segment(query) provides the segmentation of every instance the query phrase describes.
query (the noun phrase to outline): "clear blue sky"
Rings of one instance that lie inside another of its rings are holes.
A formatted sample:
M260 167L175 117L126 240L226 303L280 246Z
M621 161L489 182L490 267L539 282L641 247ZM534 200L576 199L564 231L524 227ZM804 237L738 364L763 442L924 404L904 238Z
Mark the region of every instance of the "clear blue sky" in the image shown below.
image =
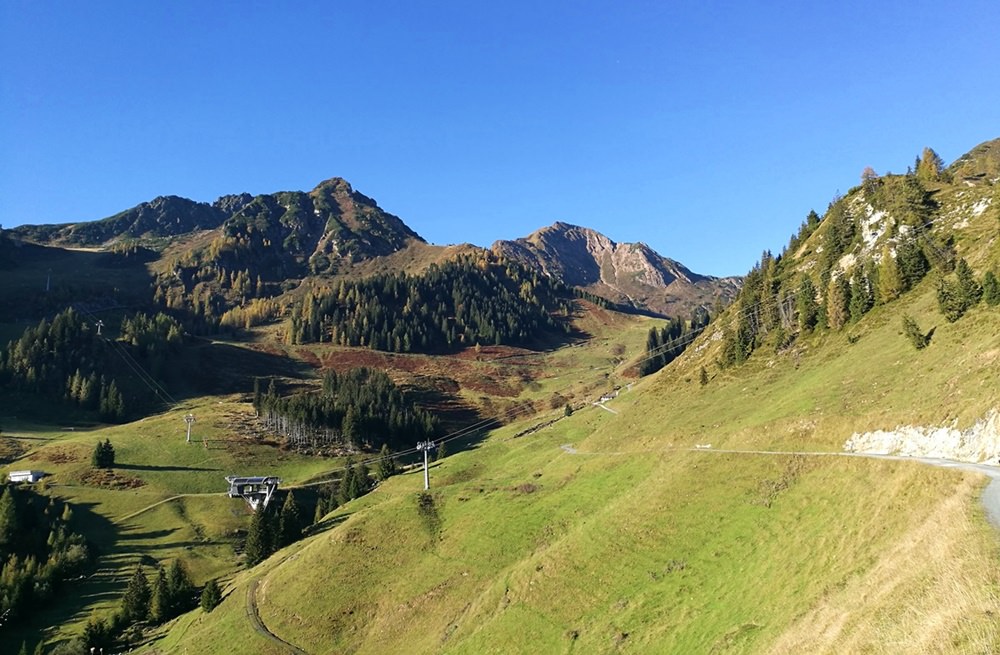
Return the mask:
M616 241L643 241L701 274L744 274L766 248L779 252L811 207L822 213L835 193L855 185L864 166L902 173L925 145L950 162L978 143L1000 136L1000 4L996 0L837 2L588 1L420 2L33 1L0 0L0 224L57 223L100 219L163 194L210 202L224 193L308 190L327 177L342 176L433 243L469 242L486 246L500 238L517 238L558 220L594 227Z

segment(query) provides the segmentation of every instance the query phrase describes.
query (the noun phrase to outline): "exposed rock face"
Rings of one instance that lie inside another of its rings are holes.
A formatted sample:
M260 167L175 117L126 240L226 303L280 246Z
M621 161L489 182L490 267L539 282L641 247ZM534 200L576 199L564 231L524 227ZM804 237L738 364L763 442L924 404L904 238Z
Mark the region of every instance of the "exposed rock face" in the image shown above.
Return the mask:
M880 430L864 433L855 433L844 445L844 451L852 452L938 458L977 463L996 463L1000 453L1000 412L994 409L968 429L961 431L953 427L934 427L900 426L892 430Z
M591 229L558 222L526 237L512 241L498 241L491 247L494 252L540 270L568 285L579 287L618 303L670 316L688 316L697 306L711 306L718 300L727 303L734 297L740 286L739 278L719 278L696 274L678 262L660 255L643 243L616 243L604 235Z

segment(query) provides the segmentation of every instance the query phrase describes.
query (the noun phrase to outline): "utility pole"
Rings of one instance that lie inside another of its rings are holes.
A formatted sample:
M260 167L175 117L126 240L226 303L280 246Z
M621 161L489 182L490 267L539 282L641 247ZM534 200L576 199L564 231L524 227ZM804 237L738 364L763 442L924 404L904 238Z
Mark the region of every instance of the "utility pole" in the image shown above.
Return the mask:
M419 442L416 447L419 450L423 451L424 461L424 489L428 491L429 487L428 452L437 447L433 441L427 441L425 442Z
M97 335L100 336L101 334L101 330L103 326L103 321L99 319L95 324L97 329Z
M189 413L183 418L187 425L187 435L186 442L190 444L191 438L191 432L192 426L196 419L193 414Z

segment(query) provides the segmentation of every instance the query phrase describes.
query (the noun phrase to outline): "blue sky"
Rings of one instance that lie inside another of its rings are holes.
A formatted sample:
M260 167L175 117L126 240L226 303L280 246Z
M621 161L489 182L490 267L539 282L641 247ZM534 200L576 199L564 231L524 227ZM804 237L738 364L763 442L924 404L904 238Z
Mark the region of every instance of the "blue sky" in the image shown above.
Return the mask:
M497 239L519 237L558 220L593 227L617 241L642 241L702 274L745 274L765 248L779 252L811 207L822 213L834 194L855 185L864 166L901 173L927 145L949 162L983 141L1000 136L1000 4L992 0L961 2L596 2L379 2L45 2L0 0L0 225L96 220L164 194L210 202L224 193L308 190L331 176L344 177L431 242L488 245Z

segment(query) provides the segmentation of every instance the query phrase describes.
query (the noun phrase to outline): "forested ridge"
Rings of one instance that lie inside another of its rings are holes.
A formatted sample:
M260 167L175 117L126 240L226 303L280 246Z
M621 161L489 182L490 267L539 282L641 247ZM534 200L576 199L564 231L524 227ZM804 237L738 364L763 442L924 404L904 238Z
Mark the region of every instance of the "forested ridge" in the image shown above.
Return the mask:
M863 172L861 185L833 201L822 218L812 211L779 257L766 250L748 275L724 325L724 347L719 362L722 367L740 364L766 342L779 351L790 346L797 338L818 331L841 331L858 321L875 306L889 304L920 283L931 272L936 273L938 306L947 320L953 321L982 299L993 305L1000 300L995 271L985 270L977 276L966 261L956 253L953 235L932 230L942 211L934 194L953 182L952 177L935 152L927 147L907 174L878 176L869 168Z
M556 316L568 316L572 308L572 294L564 287L541 274L509 261L497 260L488 253L460 257L441 265L433 265L422 275L387 274L360 280L341 280L332 288L309 292L293 312L288 336L290 343L324 342L396 352L447 352L474 345L526 345L547 336L568 334L569 326Z

